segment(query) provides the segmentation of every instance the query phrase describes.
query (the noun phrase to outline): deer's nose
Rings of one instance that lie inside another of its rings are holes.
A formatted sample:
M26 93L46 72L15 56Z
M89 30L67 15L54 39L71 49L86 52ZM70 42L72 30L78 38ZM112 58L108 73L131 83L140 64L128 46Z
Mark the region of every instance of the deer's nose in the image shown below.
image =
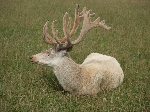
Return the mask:
M31 56L31 58L30 56L31 62L37 62L37 60L35 56Z

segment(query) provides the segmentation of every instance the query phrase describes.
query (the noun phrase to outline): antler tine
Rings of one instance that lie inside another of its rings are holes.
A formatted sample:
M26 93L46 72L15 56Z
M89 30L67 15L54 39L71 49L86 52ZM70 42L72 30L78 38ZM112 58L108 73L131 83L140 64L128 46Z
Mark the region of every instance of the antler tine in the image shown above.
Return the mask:
M86 35L86 33L90 30L95 27L101 27L107 30L108 30L112 27L109 27L106 25L104 20L102 21L100 21L100 17L99 17L93 22L91 21L91 17L96 14L94 13L91 14L91 10L87 11L86 8L87 7L83 8L82 14L83 16L83 24L79 37L74 41L71 43L74 45L79 43L84 39L84 35Z
M51 44L55 44L56 43L54 39L49 35L48 30L48 22L50 21L47 21L43 27L43 39L44 39L46 43Z
M55 24L56 20L55 19L52 23L51 27L52 31L53 37L58 44L60 44L58 37L58 30L55 29Z
M75 17L72 29L70 33L70 36L72 36L76 31L79 25L80 21L82 17L80 15L79 9L79 5L77 3L75 10Z
M100 17L98 17L93 23L92 21L93 27L101 27L107 30L110 30L112 28L110 27L105 24L105 20L100 21Z
M67 23L68 31L71 31L71 28L72 24L71 26L72 18L70 16L68 19L68 25Z
M103 21L99 22L99 26L105 28L103 29L109 30L112 28L110 27L105 24L105 20L101 20Z
M68 13L66 12L63 18L63 30L65 38L69 37L69 33L68 22Z

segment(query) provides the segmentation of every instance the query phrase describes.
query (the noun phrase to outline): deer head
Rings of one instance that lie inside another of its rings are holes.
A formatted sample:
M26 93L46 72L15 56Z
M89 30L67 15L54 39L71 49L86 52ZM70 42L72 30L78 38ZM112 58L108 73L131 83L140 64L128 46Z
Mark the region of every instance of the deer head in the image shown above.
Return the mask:
M60 39L58 37L58 30L55 29L55 21L52 22L51 27L52 33L52 37L48 32L48 20L45 24L43 28L43 38L47 44L49 44L53 46L53 48L50 48L50 49L40 53L32 56L32 60L33 62L37 62L41 64L45 64L52 65L50 66L57 64L60 60L61 62L62 57L66 56L68 52L72 50L73 46L81 42L84 38L87 33L88 32L93 28L97 27L101 27L107 30L108 30L111 28L106 25L104 20L102 21L101 22L99 16L95 21L91 21L91 16L92 18L95 14L94 12L93 14L91 10L87 10L85 6L81 12L79 10L79 5L77 5L75 9L75 18L72 26L71 20L71 16L70 18L67 12L66 12L63 18L63 27L64 37ZM72 41L71 42L71 37L75 34L81 21L83 21L83 22L80 34L79 35L76 40Z

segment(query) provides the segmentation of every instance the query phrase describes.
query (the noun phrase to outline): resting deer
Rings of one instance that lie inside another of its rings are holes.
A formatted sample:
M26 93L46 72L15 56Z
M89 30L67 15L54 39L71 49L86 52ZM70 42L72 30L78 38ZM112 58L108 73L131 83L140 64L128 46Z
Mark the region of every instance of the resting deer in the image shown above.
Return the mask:
M78 64L73 61L68 54L68 52L72 50L73 46L78 44L79 43L83 40L85 35L90 30L96 27L101 27L107 30L111 28L106 25L104 21L100 21L99 17L94 21L92 23L91 18L95 14L90 11L92 10L88 10L84 7L82 11L80 13L78 4L75 10L75 17L73 25L71 25L71 19L68 14L67 11L65 14L63 18L63 27L64 37L61 39L58 38L58 30L56 30L55 25L53 20L51 27L52 31L52 37L48 32L48 20L46 23L43 28L43 35L45 42L53 46L53 48L32 56L32 61L41 64L45 64L49 66L53 67L54 72L60 84L64 89L65 90L75 94L82 95L88 94L89 95L95 95L100 91L104 89L106 89L110 90L119 86L123 81L124 75L122 69L116 59L112 57L97 53L93 53L89 54L82 64ZM75 32L76 32L81 21L83 21L81 31L77 39L71 42L71 38Z

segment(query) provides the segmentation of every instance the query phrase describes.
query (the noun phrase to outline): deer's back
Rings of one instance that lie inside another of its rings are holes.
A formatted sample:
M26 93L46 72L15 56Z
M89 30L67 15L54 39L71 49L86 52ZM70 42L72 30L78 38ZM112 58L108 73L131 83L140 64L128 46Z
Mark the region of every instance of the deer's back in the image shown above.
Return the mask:
M122 83L124 77L123 72L120 66L120 65L116 59L110 56L103 55L98 53L91 53L91 54L87 56L87 57L81 65L82 71L84 76L91 77L91 81L104 87L105 88L110 88L108 89L115 88Z

